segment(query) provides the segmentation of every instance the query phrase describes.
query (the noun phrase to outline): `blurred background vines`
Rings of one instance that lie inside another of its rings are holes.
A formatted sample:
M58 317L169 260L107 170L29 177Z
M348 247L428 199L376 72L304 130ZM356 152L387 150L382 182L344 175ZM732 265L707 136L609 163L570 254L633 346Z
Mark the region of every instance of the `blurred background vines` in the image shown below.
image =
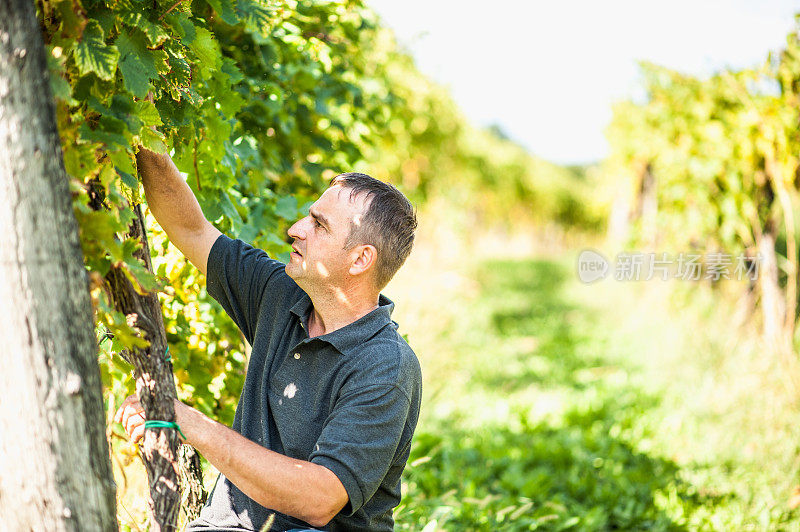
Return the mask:
M562 167L533 156L497 128L477 129L460 111L447 90L422 75L374 13L362 1L196 0L35 0L45 40L61 138L92 291L108 414L134 389L129 367L116 353L143 342L103 293L102 278L112 265L121 266L141 290L159 290L180 399L224 423L231 423L246 370L248 347L231 320L205 292L203 280L148 216L155 276L144 270L133 256L135 242L122 238L133 214L128 203L143 201L135 163L135 145L170 154L194 191L208 219L222 230L285 260L289 250L285 231L338 172L363 171L396 184L427 213L423 228L431 233L446 226L470 245L459 256L472 254L480 236L510 236L503 252L513 256L510 237L524 228L546 252L565 253L578 243L618 251L622 248L731 253L759 259L763 274L752 284L703 283L715 292L712 301L738 301L744 323L757 322L769 346L796 380L798 285L797 215L800 141L800 46L796 30L789 35L783 52L767 58L763 67L698 78L642 63L643 98L618 103L608 133L611 155L590 167ZM666 504L651 496L640 510L614 498L628 484L577 494L570 483L542 488L547 473L505 488L518 495L483 499L479 487L494 480L470 481L471 499L454 511L453 492L471 454L457 454L465 427L437 425L435 414L423 421L413 460L429 469L412 471L400 517L403 527L434 529L448 522L458 529L605 527L674 526L715 523L687 502L694 494L680 482L656 487ZM633 464L633 479L670 471L671 464L641 463L631 448L611 443L598 421L607 411L576 408L566 416L570 423L592 423L592 433L580 437L548 429L515 412L504 448L491 439L477 441L473 451L490 466L499 462L507 447L520 456L530 449L518 435L551 436L552 449L576 446L578 455L558 458L539 448L543 460L578 462L599 449ZM527 289L556 289L562 266L534 264L528 269L541 275L533 279L509 264L479 270L474 290L521 279L505 301L475 298L486 309L511 302ZM123 492L129 483L125 468L136 456L117 428L107 429ZM120 519L129 530L143 527L144 506L134 507L120 495ZM553 322L530 312L514 319L546 335ZM411 345L439 349L445 331L412 336ZM571 308L535 292L535 304L557 317ZM518 325L495 323L508 338L529 345L532 332L515 336ZM474 352L498 345L485 339L461 346ZM449 320L422 312L407 317L412 326L422 316L448 325ZM626 434L636 424L627 417L612 429ZM427 379L430 403L444 385ZM552 347L563 340L564 329L552 329ZM431 240L442 250L448 245L439 234ZM467 319L475 331L487 324ZM413 294L413 282L397 285ZM620 396L616 388L606 387L610 397ZM507 393L502 380L494 391Z
M800 176L800 49L797 30L788 35L784 50L769 57L761 67L742 71L723 71L703 80L648 63L641 64L645 101L621 102L615 109L608 132L612 153L604 165L608 173L627 177L619 182L624 191L615 210L617 236L638 244L675 250L724 253L758 259L760 270L758 281L745 289L740 302L745 313L758 309L765 337L777 350L787 354L795 348L798 313L798 292L797 205Z

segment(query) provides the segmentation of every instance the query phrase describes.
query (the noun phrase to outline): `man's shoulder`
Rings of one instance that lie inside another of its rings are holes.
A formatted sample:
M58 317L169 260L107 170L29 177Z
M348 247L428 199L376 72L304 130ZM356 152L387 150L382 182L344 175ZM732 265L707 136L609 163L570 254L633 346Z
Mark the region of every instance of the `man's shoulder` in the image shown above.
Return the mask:
M422 380L420 364L416 354L405 339L399 334L394 326L387 326L363 343L350 359L349 364L353 370L349 384L353 387L361 387L381 385L386 386L394 386L404 391L411 401L417 401Z

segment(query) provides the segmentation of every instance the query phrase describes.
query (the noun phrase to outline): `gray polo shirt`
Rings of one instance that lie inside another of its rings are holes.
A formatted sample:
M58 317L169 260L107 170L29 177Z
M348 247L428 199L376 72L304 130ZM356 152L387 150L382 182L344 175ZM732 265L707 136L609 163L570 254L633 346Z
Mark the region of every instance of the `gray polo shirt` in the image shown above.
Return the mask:
M393 529L392 509L400 503L400 477L407 460L419 412L421 396L421 374L418 360L390 317L394 304L381 294L378 308L351 324L323 336L309 338L307 323L312 304L310 298L285 272L284 264L268 257L266 252L221 234L212 246L208 261L207 288L240 328L252 349L245 382L232 428L252 441L282 454L324 466L336 475L346 490L350 501L323 530L365 530L388 531ZM271 531L313 527L298 519L264 508L242 493L223 475L219 475L212 494L198 519L188 525L190 530L258 530L272 513L277 514Z

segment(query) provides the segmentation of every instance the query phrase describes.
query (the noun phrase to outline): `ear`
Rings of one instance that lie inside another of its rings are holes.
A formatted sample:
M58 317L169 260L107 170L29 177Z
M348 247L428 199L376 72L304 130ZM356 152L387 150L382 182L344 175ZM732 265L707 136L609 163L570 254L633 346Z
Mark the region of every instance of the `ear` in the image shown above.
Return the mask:
M351 251L351 257L352 261L349 271L350 275L357 276L372 270L377 260L377 250L373 245L363 244L354 247Z

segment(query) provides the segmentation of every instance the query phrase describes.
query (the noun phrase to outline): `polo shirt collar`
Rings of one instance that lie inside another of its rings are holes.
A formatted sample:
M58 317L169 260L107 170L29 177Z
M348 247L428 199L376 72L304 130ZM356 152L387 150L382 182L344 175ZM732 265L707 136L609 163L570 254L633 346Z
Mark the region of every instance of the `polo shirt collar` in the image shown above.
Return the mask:
M390 318L394 308L394 303L384 295L380 294L377 308L353 322L330 333L312 339L328 342L341 353L345 355L354 350L390 323L396 328L397 324ZM304 329L308 332L308 320L312 305L311 298L304 292L301 299L291 307L290 312L298 317Z

